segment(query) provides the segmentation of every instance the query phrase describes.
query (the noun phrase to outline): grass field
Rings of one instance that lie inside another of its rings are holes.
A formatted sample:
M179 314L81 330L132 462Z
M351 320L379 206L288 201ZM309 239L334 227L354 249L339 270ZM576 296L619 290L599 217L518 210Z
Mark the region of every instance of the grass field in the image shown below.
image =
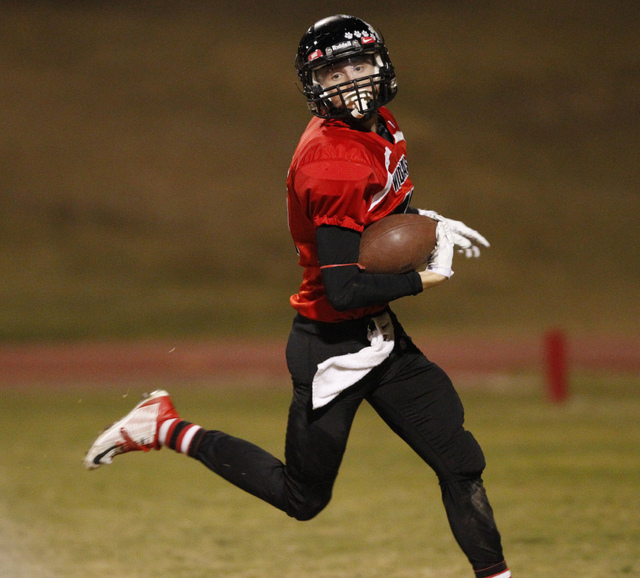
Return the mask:
M80 459L98 429L130 409L142 391L157 386L169 387L184 418L253 440L281 457L288 398L287 387L266 380L243 385L231 381L217 384L121 383L99 388L91 384L60 388L50 385L2 389L0 412L0 574L6 578L59 577L299 577L352 578L393 577L456 578L470 575L468 565L449 533L434 475L391 434L368 406L362 406L331 504L316 520L298 523L216 477L198 463L165 450L159 454L125 456L95 472L84 472ZM485 478L515 578L640 576L640 504L636 496L640 485L640 403L637 377L607 377L583 374L574 378L572 399L563 406L553 406L543 399L538 375L512 375L460 388L467 411L467 426L483 444L489 463Z

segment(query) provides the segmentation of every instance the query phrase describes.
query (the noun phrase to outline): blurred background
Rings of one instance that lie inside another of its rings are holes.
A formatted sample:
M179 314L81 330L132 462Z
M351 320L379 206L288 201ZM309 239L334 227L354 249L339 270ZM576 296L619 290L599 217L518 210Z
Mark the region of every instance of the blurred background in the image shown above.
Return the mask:
M410 173L416 187L413 205L462 220L482 232L492 244L479 261L455 261L456 274L446 287L396 305L412 332L458 332L508 335L539 332L554 325L571 332L637 336L640 317L640 66L638 5L630 1L437 0L369 2L251 1L240 0L192 1L3 1L0 5L0 338L4 343L91 339L286 335L293 313L288 300L302 276L286 226L285 181L290 158L310 115L297 86L293 61L299 38L315 20L333 13L351 13L377 26L385 36L399 79L399 94L391 106L408 140Z

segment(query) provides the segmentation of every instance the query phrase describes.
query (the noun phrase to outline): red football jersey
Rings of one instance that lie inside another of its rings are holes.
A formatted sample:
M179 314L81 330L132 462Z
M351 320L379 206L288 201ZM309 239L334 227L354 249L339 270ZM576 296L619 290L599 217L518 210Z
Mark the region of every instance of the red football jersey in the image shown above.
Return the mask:
M352 129L342 121L313 118L301 138L292 160L287 179L287 194L289 228L299 254L299 265L304 266L303 280L298 293L291 297L292 306L306 317L319 321L332 322L356 318L382 310L386 305L341 311L334 310L326 297L317 255L315 229L324 224L340 226L362 232L366 226L395 211L408 206L413 188L408 172L406 156L406 143L395 119L388 109L381 107L378 112L393 137L394 144L374 132L363 132Z

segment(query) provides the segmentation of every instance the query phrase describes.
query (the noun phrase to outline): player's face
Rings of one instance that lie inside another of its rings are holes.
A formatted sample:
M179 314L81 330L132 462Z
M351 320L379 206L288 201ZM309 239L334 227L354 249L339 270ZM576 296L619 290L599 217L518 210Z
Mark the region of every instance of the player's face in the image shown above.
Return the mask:
M353 57L322 68L316 72L316 79L323 88L327 89L342 83L375 74L377 70L373 63L372 57L368 56L362 56L360 57Z
M352 57L321 68L315 72L315 80L325 91L324 95L331 100L332 104L338 108L345 106L352 110L359 108L366 108L368 102L373 99L374 86L367 77L377 74L378 70L374 63L372 56L364 55L365 56ZM356 81L360 78L367 78L360 83ZM342 84L339 89L331 89Z

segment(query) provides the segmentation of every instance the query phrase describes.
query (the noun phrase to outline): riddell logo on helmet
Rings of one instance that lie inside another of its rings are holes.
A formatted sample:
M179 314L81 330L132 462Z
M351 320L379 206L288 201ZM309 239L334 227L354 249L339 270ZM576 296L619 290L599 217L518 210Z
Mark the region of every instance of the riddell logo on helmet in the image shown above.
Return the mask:
M361 43L364 44L369 44L374 43L376 42L374 38L366 36L363 36L361 39Z
M333 52L342 50L353 47L353 43L350 41L346 41L332 46L331 49Z
M322 50L318 49L316 50L308 56L308 62L312 61L323 56Z

